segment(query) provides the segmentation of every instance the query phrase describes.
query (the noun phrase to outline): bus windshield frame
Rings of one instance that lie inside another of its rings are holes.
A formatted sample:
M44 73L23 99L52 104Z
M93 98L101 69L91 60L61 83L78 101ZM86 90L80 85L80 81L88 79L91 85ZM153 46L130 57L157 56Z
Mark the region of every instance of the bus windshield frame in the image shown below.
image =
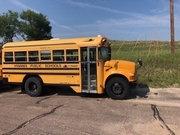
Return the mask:
M109 47L99 47L98 50L98 59L101 60L105 61L110 60L111 60L111 48Z

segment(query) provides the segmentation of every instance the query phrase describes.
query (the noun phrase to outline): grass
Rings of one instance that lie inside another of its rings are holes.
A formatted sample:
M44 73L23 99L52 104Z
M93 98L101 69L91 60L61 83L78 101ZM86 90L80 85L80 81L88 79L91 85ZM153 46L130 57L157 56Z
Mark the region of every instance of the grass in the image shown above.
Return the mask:
M137 42L133 41L129 41L124 43L121 41L111 41L112 43L112 59L122 59L126 60L135 61L136 62L138 58L141 58L143 62L143 66L138 70L138 81L142 86L147 85L150 87L155 87L153 88L162 87L162 88L169 87L180 87L180 42L175 42L175 53L171 53L170 43L168 42L161 42L153 41L155 42L145 41L141 41Z

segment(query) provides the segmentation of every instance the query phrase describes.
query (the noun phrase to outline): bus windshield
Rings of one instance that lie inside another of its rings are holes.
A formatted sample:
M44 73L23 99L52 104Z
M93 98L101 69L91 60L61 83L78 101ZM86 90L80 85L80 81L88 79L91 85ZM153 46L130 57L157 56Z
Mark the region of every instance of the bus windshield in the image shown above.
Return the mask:
M112 59L111 58L111 48L109 47L100 47L98 50L98 56L99 60L104 60L104 61Z

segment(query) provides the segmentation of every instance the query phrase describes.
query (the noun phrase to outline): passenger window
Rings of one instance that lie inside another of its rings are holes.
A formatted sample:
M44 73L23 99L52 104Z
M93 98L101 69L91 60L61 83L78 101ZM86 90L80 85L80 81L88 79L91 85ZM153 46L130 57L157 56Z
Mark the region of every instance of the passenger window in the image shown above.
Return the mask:
M29 58L30 63L32 61L39 61L38 52L39 51L30 51L28 52Z
M76 49L74 50L66 50L66 60L69 61L78 61L78 50Z
M18 61L27 61L27 55L26 51L23 51L19 52L15 52L15 59L16 63Z
M53 61L64 61L64 50L53 50Z
M49 50L45 50L41 51L41 60L51 60L51 51Z
M6 62L12 62L13 60L13 52L5 52L5 57L4 55L5 61Z

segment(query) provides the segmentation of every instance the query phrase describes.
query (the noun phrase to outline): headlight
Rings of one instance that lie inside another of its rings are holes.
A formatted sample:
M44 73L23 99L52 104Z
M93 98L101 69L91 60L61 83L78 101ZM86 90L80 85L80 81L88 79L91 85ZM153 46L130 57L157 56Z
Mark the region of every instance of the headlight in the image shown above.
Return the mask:
M142 60L140 59L138 59L138 63L141 67L142 65Z
M138 58L136 66L136 70L142 66L142 61L143 60L139 59Z

